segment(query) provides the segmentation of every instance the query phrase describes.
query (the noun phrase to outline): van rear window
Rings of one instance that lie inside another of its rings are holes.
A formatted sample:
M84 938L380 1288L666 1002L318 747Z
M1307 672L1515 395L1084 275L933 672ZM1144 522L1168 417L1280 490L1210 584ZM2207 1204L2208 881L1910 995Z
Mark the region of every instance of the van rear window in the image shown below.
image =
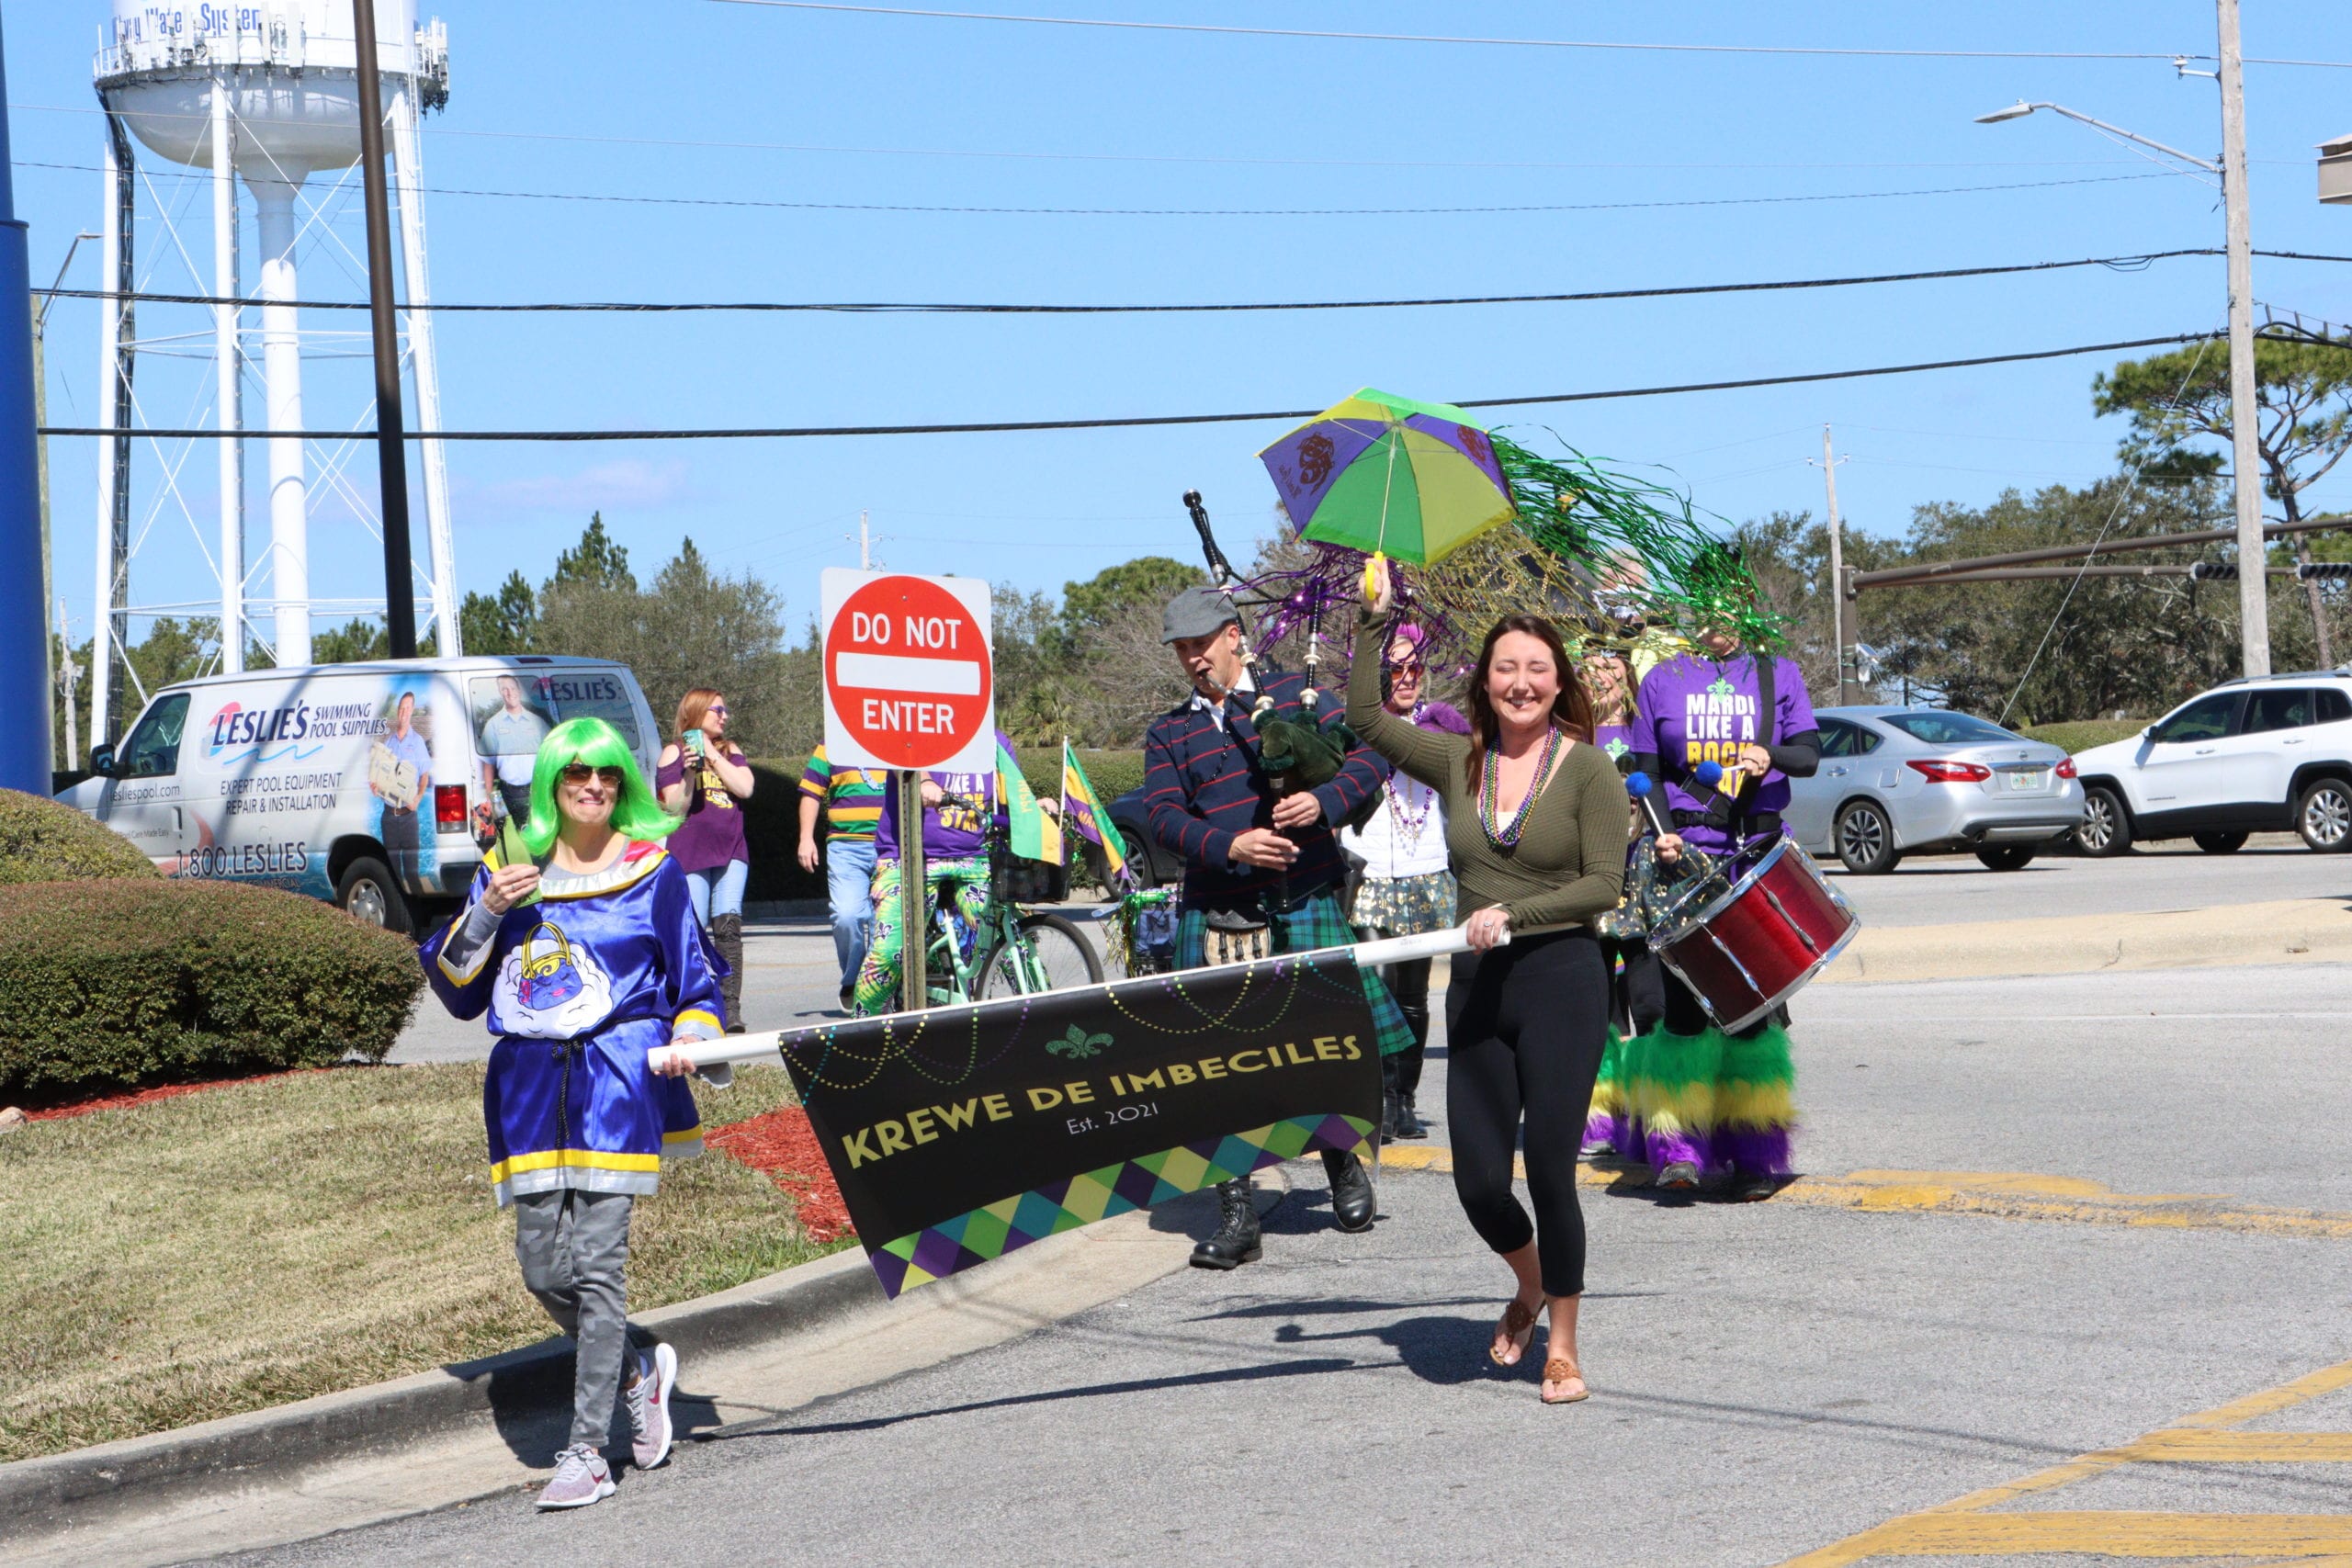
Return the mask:
M633 751L643 750L629 685L612 671L550 672L533 671L526 677L536 703L558 723L579 717L596 717L612 724Z

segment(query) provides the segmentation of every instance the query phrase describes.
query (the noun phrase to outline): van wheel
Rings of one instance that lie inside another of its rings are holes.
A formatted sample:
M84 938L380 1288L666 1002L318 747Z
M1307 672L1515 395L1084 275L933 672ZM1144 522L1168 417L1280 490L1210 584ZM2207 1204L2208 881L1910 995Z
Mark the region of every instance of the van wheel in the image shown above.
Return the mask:
M2352 785L2339 779L2324 778L2313 782L2300 796L2295 811L2296 827L2308 846L2316 852L2341 852L2352 847Z
M1893 871L1903 857L1893 846L1894 834L1891 822L1882 808L1871 801L1855 801L1840 811L1834 827L1834 840L1841 861L1849 872L1859 874L1876 874Z
M412 929L410 911L404 897L388 867L373 857L362 856L349 863L338 882L335 900L339 908L365 924L404 934Z
M2192 840L2201 852L2210 854L2223 854L2234 852L2243 847L2249 838L2248 832L2214 830L2192 834Z
M2092 785L2085 790L2085 818L2075 831L2075 841L2080 853L2087 856L2102 858L2123 854L2132 849L2132 832L2125 808L2118 794L2107 785Z
M1998 872L2012 872L2023 869L2036 857L2037 845L2013 845L1984 848L1975 852L1976 857L1987 869Z

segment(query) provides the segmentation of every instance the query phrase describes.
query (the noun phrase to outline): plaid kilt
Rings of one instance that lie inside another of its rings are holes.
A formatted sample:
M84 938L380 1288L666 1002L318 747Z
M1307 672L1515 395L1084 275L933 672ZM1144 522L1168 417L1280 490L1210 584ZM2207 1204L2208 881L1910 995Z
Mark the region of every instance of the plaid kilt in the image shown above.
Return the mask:
M1341 908L1336 890L1310 896L1289 913L1268 913L1272 951L1277 953L1296 953L1352 944L1357 939ZM1359 969L1382 1056L1391 1055L1408 1049L1414 1042L1399 1006L1374 969ZM1205 965L1206 910L1188 905L1180 916L1175 944L1175 965L1179 970Z

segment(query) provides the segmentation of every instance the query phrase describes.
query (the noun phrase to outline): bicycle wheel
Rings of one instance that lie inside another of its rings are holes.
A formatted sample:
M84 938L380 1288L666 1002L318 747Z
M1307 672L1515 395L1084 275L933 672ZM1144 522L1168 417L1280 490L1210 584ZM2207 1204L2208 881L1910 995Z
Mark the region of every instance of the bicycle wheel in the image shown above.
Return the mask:
M983 999L1086 986L1101 982L1104 976L1100 957L1075 924L1057 915L1041 912L1022 918L1016 924L1014 940L992 954L982 979L981 995ZM1030 983L1024 968L1043 981L1042 986Z

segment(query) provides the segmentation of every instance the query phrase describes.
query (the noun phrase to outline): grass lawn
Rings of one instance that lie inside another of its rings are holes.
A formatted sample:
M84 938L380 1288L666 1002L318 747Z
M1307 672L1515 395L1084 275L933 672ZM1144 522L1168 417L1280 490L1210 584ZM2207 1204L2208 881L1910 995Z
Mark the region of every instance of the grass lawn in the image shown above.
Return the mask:
M553 1330L523 1287L512 1252L512 1220L488 1196L479 1064L341 1068L256 1081L118 1110L33 1122L0 1139L0 1461L31 1458L345 1389L534 1343ZM715 1292L835 1249L808 1240L790 1197L763 1174L716 1152L667 1168L658 1195L637 1205L628 1268L629 1306L639 1311ZM790 1100L781 1068L744 1069L723 1095L700 1087L707 1127L741 1120Z
M2144 719L2094 719L2080 721L2060 722L2030 727L2020 731L2029 738L2062 747L2071 754L2110 742L2137 736L2151 721Z

